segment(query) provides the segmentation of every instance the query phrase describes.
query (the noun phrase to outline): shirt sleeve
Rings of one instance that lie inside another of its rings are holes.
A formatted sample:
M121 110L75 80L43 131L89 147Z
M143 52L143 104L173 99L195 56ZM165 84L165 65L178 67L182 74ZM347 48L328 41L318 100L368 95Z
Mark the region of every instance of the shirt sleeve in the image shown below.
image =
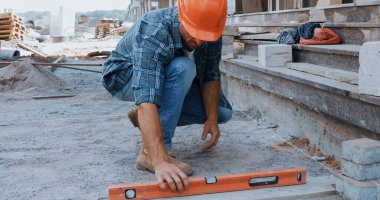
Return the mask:
M213 42L208 42L207 47L206 63L205 78L205 82L212 81L220 80L221 74L219 69L219 65L221 58L222 40L220 37L217 41Z
M164 67L168 62L172 56L169 49L168 40L170 39L168 31L160 25L153 25L142 22L140 29L136 36L135 42L133 48L134 59L133 66L133 77L132 86L134 90L135 104L138 105L145 102L153 103L160 106L164 79Z

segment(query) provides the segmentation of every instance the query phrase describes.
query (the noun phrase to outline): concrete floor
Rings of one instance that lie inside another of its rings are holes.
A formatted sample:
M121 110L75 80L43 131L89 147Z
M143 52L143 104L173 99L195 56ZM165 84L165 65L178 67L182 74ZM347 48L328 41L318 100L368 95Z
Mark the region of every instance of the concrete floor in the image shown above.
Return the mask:
M40 200L63 199L108 199L107 187L114 184L154 181L153 174L135 169L134 163L141 143L139 132L128 120L127 113L132 107L132 103L122 102L111 97L102 87L100 74L60 69L54 73L77 88L68 92L77 95L71 98L38 100L28 99L14 99L4 98L0 100L0 199L36 199ZM199 139L202 129L202 125L194 125L178 128L174 140L173 153L180 159L186 161L193 166L194 173L193 177L249 172L298 167L306 167L309 175L314 177L328 175L328 171L316 163L308 160L301 159L302 155L293 150L281 150L272 146L281 141L276 134L289 140L290 136L279 132L268 123L263 122L259 124L236 112L231 121L220 126L222 136L217 146L213 149L206 152L202 151L203 142ZM320 199L330 199L330 197L321 197ZM332 199L339 198L333 195Z

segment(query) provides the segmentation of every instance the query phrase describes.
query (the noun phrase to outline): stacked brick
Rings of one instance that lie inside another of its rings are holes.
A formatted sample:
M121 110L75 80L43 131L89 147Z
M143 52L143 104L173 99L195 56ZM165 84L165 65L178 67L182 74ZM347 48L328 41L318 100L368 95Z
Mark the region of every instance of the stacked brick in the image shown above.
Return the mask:
M345 198L353 200L376 200L380 199L380 141L373 140L365 138L342 142L342 174L338 176L336 188L338 192Z
M24 25L23 26L22 18L12 13L0 13L0 40L7 40L18 39L22 40L24 39L25 29L26 29Z

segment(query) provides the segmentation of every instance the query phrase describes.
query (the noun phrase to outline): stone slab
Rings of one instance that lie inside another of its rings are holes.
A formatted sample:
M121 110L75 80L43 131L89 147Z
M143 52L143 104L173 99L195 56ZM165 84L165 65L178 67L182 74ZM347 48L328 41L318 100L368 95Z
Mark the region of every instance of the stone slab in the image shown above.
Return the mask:
M353 72L345 70L343 70L317 65L306 63L288 63L287 66L288 67L295 70L305 72L316 75L321 76L339 81L355 85L358 85L358 73Z
M359 139L351 140L342 142L342 158L346 160L351 161L358 164L365 165L376 163L380 163L380 141L374 140L367 138L361 138Z
M343 196L345 198L352 200L376 200L380 198L379 194L380 188L380 182L379 180L373 181L358 181L345 176L338 173L337 177L336 188L337 192Z
M274 44L272 45L259 45L258 48L258 54L259 62L262 66L267 67L283 66L287 63L293 62L292 61L292 46L290 45Z
M360 65L359 70L359 92L363 94L373 95L376 96L380 96L380 64L379 66L380 60L380 42L368 42L364 43L360 51L359 60Z
M380 163L376 163L365 165L358 164L353 162L343 159L341 160L342 168L342 174L359 181L363 181L379 179L380 177Z
M325 195L331 195L336 194L336 189L331 185L335 184L336 179L332 176L325 176L321 177L312 177L307 180L307 184L295 186L277 187L262 189L251 190L241 191L222 193L202 195L183 197L169 198L161 199L164 200L168 199L189 200L205 200L203 199L212 200L245 200L249 199L264 200L283 200L305 198L319 197Z

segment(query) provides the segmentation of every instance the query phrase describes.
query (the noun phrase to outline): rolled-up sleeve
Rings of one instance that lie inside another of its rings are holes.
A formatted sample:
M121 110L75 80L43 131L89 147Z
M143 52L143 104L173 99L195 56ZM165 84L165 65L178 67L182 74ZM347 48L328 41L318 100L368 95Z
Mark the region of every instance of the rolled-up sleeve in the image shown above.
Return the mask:
M222 41L220 37L217 41L213 42L208 42L207 47L206 63L205 78L205 82L212 81L220 80L221 74L219 69L219 65L221 58Z
M147 25L136 35L136 39L133 48L134 59L133 64L133 79L132 86L134 90L135 102L136 105L146 102L153 103L160 106L161 102L164 78L164 67L170 59L171 55L168 45L167 45L169 38L167 31L158 26L151 26Z

